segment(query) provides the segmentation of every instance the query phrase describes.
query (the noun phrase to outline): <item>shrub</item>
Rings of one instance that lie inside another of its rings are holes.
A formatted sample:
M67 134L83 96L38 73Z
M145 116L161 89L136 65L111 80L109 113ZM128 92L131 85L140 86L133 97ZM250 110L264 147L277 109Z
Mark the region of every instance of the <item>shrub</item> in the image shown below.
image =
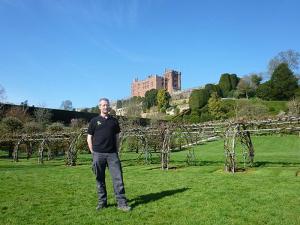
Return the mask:
M35 133L42 132L44 129L43 125L39 123L35 122L31 121L33 122L28 122L24 124L24 126L23 130L27 133Z
M64 130L65 128L64 124L63 124L59 122L54 122L56 123L53 123L47 127L47 131L52 132L50 133L60 132Z
M11 132L17 132L22 130L23 126L23 124L21 120L15 117L9 116L10 117L5 117L2 121L3 126L6 131Z

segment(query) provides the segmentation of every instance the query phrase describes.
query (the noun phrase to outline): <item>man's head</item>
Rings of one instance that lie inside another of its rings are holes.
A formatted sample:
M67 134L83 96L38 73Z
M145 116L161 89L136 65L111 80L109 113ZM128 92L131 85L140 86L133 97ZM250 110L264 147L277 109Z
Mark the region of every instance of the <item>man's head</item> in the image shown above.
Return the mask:
M101 98L99 101L99 108L101 115L106 116L107 116L110 110L109 100L106 98Z

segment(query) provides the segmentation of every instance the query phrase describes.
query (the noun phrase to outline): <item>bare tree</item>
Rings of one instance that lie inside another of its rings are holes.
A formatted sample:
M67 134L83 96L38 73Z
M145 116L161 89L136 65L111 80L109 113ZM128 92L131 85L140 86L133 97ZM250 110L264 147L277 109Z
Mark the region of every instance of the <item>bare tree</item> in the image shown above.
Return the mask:
M291 49L290 49L286 51L279 52L278 55L271 59L268 66L269 72L269 74L272 74L274 72L275 68L277 68L279 64L284 63L288 64L288 67L292 70L297 70L299 67L300 53L295 51Z
M5 90L3 86L0 84L0 102L4 102L4 101L6 98L5 94Z
M70 110L71 111L73 109L72 102L71 100L65 100L63 101L62 102L60 108L66 110Z
M249 99L247 98L252 96L260 83L262 79L261 75L253 74L249 74L251 75L247 75L241 78L237 86L237 89L241 95L247 97L245 98ZM250 96L249 95L250 93Z
M52 116L51 112L48 109L44 108L38 108L34 110L34 115L36 122L38 122L40 124L45 124L49 123Z

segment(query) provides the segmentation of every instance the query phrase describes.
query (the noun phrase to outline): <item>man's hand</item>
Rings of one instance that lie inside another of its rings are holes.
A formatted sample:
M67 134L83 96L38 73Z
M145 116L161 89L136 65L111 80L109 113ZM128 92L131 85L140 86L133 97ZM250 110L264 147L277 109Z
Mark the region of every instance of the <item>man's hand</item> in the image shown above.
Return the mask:
M87 141L90 152L93 153L92 142L92 138L93 136L89 134L87 136Z

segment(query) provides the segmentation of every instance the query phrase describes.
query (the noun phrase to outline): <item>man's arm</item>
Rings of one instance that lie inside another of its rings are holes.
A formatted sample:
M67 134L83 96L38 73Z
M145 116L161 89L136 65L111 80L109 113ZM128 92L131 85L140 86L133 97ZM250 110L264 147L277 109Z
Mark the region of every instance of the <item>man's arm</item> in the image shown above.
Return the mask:
M89 134L87 136L87 141L90 152L93 153L92 142L92 138L93 136Z

